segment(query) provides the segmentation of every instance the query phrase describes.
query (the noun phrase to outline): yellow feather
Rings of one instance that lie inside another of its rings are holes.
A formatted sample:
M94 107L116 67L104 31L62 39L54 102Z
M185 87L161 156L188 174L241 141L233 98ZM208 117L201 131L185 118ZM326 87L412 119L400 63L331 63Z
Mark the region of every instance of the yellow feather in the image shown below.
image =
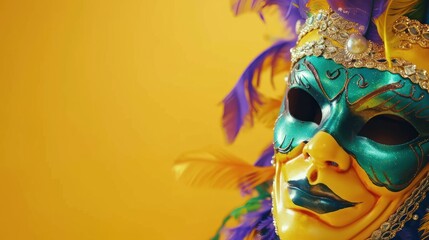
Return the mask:
M255 115L256 119L257 119L268 127L270 128L274 127L275 120L277 119L280 109L282 103L281 98L270 98L266 97L261 99L262 103L262 104L257 106L256 108Z
M258 12L262 10L266 5L266 1L264 0L253 1L249 0L230 0L230 3L231 9L235 15L238 15L244 13L253 11L254 12Z
M384 42L385 52L386 58L389 64L389 67L391 67L391 56L392 48L394 41L393 42L394 37L393 36L394 34L392 30L393 24L398 18L404 15L411 13L416 10L415 8L419 3L419 1L413 0L390 0L387 5L385 12L378 17L374 22L377 27L377 30Z
M173 167L173 171L174 171L178 180L187 184L195 186L200 186L220 188L243 188L247 191L252 189L256 186L273 179L275 171L273 167L257 167L223 151L214 149L206 151L198 151L185 154L178 158Z
M318 12L320 10L328 10L330 8L328 2L325 0L309 0L307 4L307 8L308 8L310 13L314 14Z
M429 213L428 213L421 219L422 223L420 227L419 226L419 231L422 232L421 237L422 240L424 240L429 239Z

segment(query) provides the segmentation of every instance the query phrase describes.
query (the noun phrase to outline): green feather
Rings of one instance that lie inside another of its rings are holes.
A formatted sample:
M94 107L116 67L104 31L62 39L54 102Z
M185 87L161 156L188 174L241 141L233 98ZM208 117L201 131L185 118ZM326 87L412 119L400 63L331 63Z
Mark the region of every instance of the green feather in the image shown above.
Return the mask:
M259 210L261 206L261 202L266 198L271 196L268 190L269 188L269 184L265 183L260 185L255 188L258 194L259 195L255 197L248 200L244 205L233 210L231 212L228 216L224 218L221 225L217 231L214 237L211 238L211 240L219 240L221 235L222 230L226 224L231 218L238 219L245 214Z

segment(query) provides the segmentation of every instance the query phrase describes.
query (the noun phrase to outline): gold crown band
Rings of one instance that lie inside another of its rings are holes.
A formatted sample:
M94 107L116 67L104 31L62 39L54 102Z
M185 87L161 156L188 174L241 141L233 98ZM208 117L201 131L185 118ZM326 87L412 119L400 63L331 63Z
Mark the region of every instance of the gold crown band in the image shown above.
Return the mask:
M401 58L391 58L392 65L391 69L385 55L384 47L371 41L365 39L359 32L360 25L346 20L333 11L325 11L321 10L318 14L307 19L298 37L298 42L308 34L313 31L318 30L319 37L315 40L310 41L291 49L292 61L292 65L305 56L322 56L327 59L332 59L337 63L349 68L353 67L358 68L362 67L377 69L383 71L388 71L399 74L404 78L408 78L413 82L419 84L421 88L429 90L429 77L426 70L421 69L417 69L416 65ZM429 37L429 30L428 26L423 24L417 25L416 22L405 17L401 17L394 25L398 30L394 30L400 38L402 42L408 42L407 46L413 43L417 43L421 46L429 46L429 39L426 43L426 37Z
M401 40L398 47L402 49L411 49L413 44L417 44L424 48L429 48L429 27L427 24L423 24L416 20L412 20L404 16L402 16L396 20L393 26L393 32L395 33L395 37Z

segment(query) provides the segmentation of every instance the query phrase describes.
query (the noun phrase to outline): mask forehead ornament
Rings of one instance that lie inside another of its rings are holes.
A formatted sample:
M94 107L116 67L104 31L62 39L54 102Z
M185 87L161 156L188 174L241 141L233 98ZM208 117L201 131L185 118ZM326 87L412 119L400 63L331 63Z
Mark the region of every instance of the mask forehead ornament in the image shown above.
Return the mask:
M298 37L298 41L302 41L305 36L313 31L317 31L320 36L317 40L306 41L300 46L291 49L293 64L305 56L322 56L327 59L332 59L336 62L343 65L348 68L366 68L377 69L383 71L388 70L393 73L397 73L404 77L418 84L424 89L428 90L428 80L427 71L422 69L417 69L416 65L401 58L386 59L384 46L375 43L366 39L358 30L359 24L345 20L336 13L331 10L329 12L321 10L314 16L309 17L306 22ZM404 49L411 49L413 43L418 43L421 47L429 48L429 29L428 25L419 23L418 21L412 21L406 17L402 17L393 24L393 30L401 41L399 48ZM425 36L416 37L412 33L416 34L421 32L427 28ZM388 67L390 63L393 67Z
M260 1L232 0L232 7L235 14L252 11L262 14L266 7L277 7L288 26L295 26L296 30L286 39L277 42L256 58L245 71L233 89L224 100L223 124L228 142L233 143L244 123L257 119L274 127L273 143L267 147L253 165L220 149L199 151L183 155L177 160L174 169L179 179L191 184L225 188L236 187L249 200L228 215L213 239L282 239L425 239L429 237L429 198L427 192L429 185L429 77L426 70L429 69L429 29L428 20L429 5L428 1L396 0L364 1L332 0ZM258 89L261 72L270 67L273 75L288 72L286 91L282 98L267 97Z

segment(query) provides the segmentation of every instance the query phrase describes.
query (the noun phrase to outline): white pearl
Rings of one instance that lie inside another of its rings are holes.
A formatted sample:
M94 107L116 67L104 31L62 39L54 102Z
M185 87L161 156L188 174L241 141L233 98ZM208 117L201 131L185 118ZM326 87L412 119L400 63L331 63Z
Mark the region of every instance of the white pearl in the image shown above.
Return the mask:
M362 53L366 51L369 45L367 39L363 36L359 34L352 34L348 39L346 45L347 51L353 54L358 54Z
M301 20L297 20L295 26L295 31L298 35L300 33L303 27L303 24Z

